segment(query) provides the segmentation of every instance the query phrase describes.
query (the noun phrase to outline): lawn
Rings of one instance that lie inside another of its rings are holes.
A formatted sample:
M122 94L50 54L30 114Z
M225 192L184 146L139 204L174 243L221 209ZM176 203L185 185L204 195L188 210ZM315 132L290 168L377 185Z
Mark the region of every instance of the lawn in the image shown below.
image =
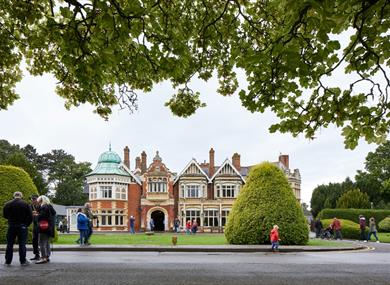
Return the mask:
M102 234L94 234L91 238L91 243L97 245L172 245L172 236L175 234L169 233L157 233L149 236L143 233L133 235L121 233L112 233ZM178 240L177 245L223 245L228 244L224 235L222 234L199 234L195 235L177 234ZM69 244L76 245L75 241L79 238L77 234L60 234L58 240L57 244L62 244L64 245ZM308 246L344 246L348 244L338 242L322 240L314 240L310 239Z
M379 233L377 234L380 242L389 243L390 243L390 233ZM375 238L372 234L371 237L371 241L375 241Z

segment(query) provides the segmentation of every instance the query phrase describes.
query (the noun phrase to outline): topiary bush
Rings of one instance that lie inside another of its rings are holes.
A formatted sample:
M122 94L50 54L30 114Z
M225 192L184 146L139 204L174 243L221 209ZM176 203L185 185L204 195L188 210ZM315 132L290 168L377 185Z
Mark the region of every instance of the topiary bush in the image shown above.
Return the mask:
M29 175L22 169L17 167L0 165L0 229L0 244L6 243L7 220L2 217L3 210L4 204L8 201L13 199L13 192L19 191L23 193L23 197L26 202L32 194L38 194L36 187L33 182ZM30 228L29 239L31 239L31 226Z
M364 215L366 219L368 225L369 218L374 217L377 224L388 216L390 216L390 210L384 210L362 209L324 209L318 214L317 218L318 217L321 219L332 219L336 217L340 219L344 219L352 221L357 223L359 219L359 215Z
M381 232L390 232L390 217L388 217L382 220L382 221L378 223L378 230Z
M291 187L284 173L278 167L271 163L263 163L252 168L246 182L233 206L231 213L229 215L228 222L225 229L225 235L229 244L265 244L270 243L269 235L273 225L277 224L279 227L279 233L282 244L293 244L302 245L307 243L308 239L308 226L301 207L295 197Z
M349 220L339 219L341 223L341 231L343 238L350 239L360 239L360 228L358 223L355 223ZM324 219L322 221L324 228L327 228L333 221L333 219ZM368 227L366 227L366 237L368 233Z

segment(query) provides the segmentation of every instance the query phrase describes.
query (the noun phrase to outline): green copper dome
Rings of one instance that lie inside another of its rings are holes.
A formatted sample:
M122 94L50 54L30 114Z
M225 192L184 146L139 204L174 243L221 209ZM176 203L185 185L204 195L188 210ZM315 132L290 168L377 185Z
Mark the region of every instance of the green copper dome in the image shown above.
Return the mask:
M95 169L90 173L85 176L96 175L110 175L110 174L126 176L130 176L130 174L125 171L120 167L121 163L121 159L119 155L115 152L111 151L111 147L110 146L110 150L103 153L99 156L98 163Z
M114 163L118 164L121 163L121 159L119 155L116 153L112 151L107 151L102 154L101 154L99 158L98 163Z

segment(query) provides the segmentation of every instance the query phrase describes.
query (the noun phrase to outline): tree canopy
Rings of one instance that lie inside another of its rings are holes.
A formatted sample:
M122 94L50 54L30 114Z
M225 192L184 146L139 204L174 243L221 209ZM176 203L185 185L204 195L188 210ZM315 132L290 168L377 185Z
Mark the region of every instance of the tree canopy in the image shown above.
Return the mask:
M63 149L55 150L45 154L39 154L32 145L27 145L22 148L18 145L11 144L5 140L0 140L0 164L11 165L20 167L28 173L32 179L40 194L45 194L54 195L53 202L64 205L81 205L85 203L87 199L87 195L83 193L85 177L84 176L91 171L90 162L76 162L75 157L67 153Z
M323 1L303 0L229 0L225 1L209 0L133 1L115 0L100 1L82 0L9 0L0 2L0 74L0 110L5 109L18 98L14 85L22 79L20 64L25 59L29 72L35 75L51 72L58 81L56 92L66 100L66 108L88 102L96 107L96 112L107 119L116 104L131 110L137 109L137 90L150 91L157 82L170 80L177 91L167 103L175 115L186 117L205 105L199 100L199 93L188 86L194 76L206 81L216 73L219 79L219 94L230 95L238 90L243 106L252 112L263 112L270 108L281 120L270 127L271 131L291 132L294 136L304 132L306 137L313 138L320 127L332 124L342 128L346 146L353 149L361 136L369 142L384 142L390 126L388 93L390 89L389 71L390 41L390 5L388 0L327 0ZM245 72L248 87L240 87L236 75L237 70ZM349 79L340 80L339 73L350 74ZM348 40L341 40L342 35Z
M366 158L365 165L365 170L359 170L355 177L357 186L362 192L366 192L369 196L372 202L377 203L385 204L390 202L390 141L388 141L381 145L373 152L369 152Z
M354 189L355 185L349 178L346 178L344 182L340 183L330 183L326 185L320 185L316 187L313 191L310 204L311 204L311 211L313 216L317 216L320 211L325 208L335 208L338 200L342 194L350 190Z
M363 209L370 208L370 203L369 198L367 194L362 192L358 189L354 189L346 192L337 200L337 204L336 207L339 208L348 208Z
M383 144L379 145L374 152L369 152L366 157L364 170L358 170L354 182L348 178L342 183L330 183L327 185L320 185L315 188L312 194L311 201L311 211L315 217L323 208L336 208L338 202L337 201L345 192L356 189L367 195L369 203L373 203L374 208L390 208L390 141L387 141Z

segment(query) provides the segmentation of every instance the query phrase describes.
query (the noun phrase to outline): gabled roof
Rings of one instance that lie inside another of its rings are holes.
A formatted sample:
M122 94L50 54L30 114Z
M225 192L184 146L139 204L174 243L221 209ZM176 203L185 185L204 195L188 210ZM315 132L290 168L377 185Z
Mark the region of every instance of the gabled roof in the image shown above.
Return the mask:
M187 164L187 165L179 175L175 178L174 183L175 184L179 179L186 171L189 167L193 164L198 168L202 175L203 174L205 176L208 182L211 182L207 174L203 170L194 158Z
M120 167L122 167L124 171L128 173L139 185L142 185L142 183L138 177L134 174L131 171L123 162L122 164L121 162Z
M226 165L232 166L231 167L236 174L241 178L244 183L245 181L245 180L238 170L236 169L230 161L229 159L226 159L224 162L215 173L211 179L209 180L213 180L224 167Z

